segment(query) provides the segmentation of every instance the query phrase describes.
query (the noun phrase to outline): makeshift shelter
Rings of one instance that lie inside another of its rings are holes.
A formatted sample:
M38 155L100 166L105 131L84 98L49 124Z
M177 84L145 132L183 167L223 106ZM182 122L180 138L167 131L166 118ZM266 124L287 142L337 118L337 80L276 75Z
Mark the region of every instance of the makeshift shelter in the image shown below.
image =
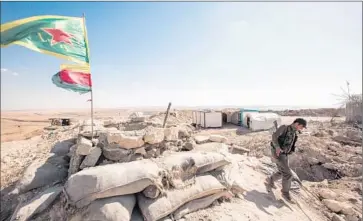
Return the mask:
M268 130L274 127L274 121L276 121L277 125L281 125L281 118L278 114L272 113L263 113L253 112L249 112L244 114L243 122L242 126L246 127L253 131Z
M242 126L246 125L247 127L247 120L250 119L246 117L248 113L258 113L259 111L260 110L252 109L241 109L240 112L239 122L238 125L242 125Z
M217 128L222 127L223 122L222 116L222 112L220 111L204 110L201 110L197 111L193 111L193 116L192 123L196 125L200 126L204 128Z

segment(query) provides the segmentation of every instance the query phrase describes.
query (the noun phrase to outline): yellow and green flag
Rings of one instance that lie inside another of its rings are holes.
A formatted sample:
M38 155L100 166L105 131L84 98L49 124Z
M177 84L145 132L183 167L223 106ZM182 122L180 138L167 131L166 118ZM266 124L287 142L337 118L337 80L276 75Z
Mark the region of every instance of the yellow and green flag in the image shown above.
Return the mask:
M14 21L7 23L1 25L1 47L5 47L14 44L23 46L35 51L51 55L79 63L89 63L88 47L86 30L83 18L59 16L52 16L37 16Z

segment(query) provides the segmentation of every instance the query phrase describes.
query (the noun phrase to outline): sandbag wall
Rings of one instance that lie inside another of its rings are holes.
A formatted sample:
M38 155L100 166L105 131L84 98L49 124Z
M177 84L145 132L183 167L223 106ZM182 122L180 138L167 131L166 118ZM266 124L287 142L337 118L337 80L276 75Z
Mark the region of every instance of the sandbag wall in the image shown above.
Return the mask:
M19 202L10 220L28 220L36 214L42 214L54 202L61 203L59 195L73 208L72 212L67 212L66 216L71 215L69 220L160 220L165 219L172 214L175 218L179 218L195 210L205 208L218 198L230 196L230 192L237 193L243 191L243 183L238 177L238 165L225 154L217 153L216 149L228 150L227 146L223 144L227 140L220 135L208 136L193 136L193 129L186 125L173 126L165 129L151 126L141 122L137 128L137 123L132 123L132 128L140 129L135 131L121 130L114 128L106 128L102 125L94 125L94 137L91 141L91 126L81 126L78 137L57 143L52 149L48 158L41 160L35 160L25 171L23 176L18 182L12 194L27 194L33 190L33 199ZM211 149L207 144L213 144ZM207 146L197 145L203 143Z
M70 176L64 187L64 193L69 204L79 209L81 209L79 213L75 214L72 220L118 220L123 217L121 220L135 220L130 217L142 216L141 220L152 221L162 220L172 214L175 219L178 219L189 213L206 207L213 203L217 198L233 196L229 191L233 185L228 184L228 178L217 176L218 172L231 166L231 162L222 153L208 152L199 152L195 151L186 153L180 152L156 159L145 159L137 161L104 165L83 170L76 173ZM141 215L137 213L141 210Z

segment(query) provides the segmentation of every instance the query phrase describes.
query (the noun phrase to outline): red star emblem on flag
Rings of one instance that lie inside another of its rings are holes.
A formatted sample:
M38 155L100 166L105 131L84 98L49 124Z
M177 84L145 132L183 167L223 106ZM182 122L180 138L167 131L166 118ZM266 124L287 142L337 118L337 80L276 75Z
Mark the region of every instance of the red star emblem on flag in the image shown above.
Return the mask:
M43 30L47 33L52 36L51 42L51 46L53 46L55 44L63 42L64 43L72 45L71 38L73 38L74 37L70 34L65 32L60 29L52 28L44 28Z

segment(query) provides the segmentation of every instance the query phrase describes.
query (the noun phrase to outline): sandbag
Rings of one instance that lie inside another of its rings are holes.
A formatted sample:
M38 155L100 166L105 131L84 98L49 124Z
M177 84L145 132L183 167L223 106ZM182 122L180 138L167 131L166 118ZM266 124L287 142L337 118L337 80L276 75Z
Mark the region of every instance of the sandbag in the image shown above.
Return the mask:
M138 204L145 221L156 221L171 214L181 206L188 202L196 199L214 194L225 190L225 187L214 177L210 175L197 176L194 184L184 189L175 189L166 191L166 194L156 199L151 199L147 198L142 194L137 194L138 200Z
M168 182L175 188L180 189L184 187L194 183L194 179L195 175L202 174L222 166L226 165L230 163L223 155L219 153L207 152L180 152L165 157L161 159L162 167L168 171L169 177Z
M50 151L50 153L53 153L59 156L65 156L69 153L70 149L76 142L76 140L74 139L68 139L70 140L66 140L59 142L57 142Z
M242 176L240 172L238 163L236 161L232 161L232 163L216 169L212 171L210 171L211 176L212 175L222 184L229 190L233 193L236 194L243 193L245 190L244 185L245 187L245 181Z
M81 221L130 221L131 219L132 213L136 203L136 199L135 195L131 194L132 195L127 195L111 197L109 198L99 199L92 202L83 213Z
M188 214L196 211L202 209L206 208L209 206L216 200L223 197L231 198L233 196L227 191L222 191L209 196L208 196L191 201L185 204L175 211L173 216L175 220L177 220Z
M126 163L110 164L86 169L72 175L65 184L64 192L70 204L80 208L85 206L97 199L121 195L126 195L140 192L148 186L153 185L157 186L161 189L161 176L158 175L163 171L156 164L149 160L142 160Z
M61 156L57 156L51 153L49 158L42 160L36 160L27 167L19 181L17 182L16 187L12 192L12 194L19 194L24 193L30 190L48 185L57 183L63 181L67 177L68 173L66 166L68 163L65 158L66 157Z

